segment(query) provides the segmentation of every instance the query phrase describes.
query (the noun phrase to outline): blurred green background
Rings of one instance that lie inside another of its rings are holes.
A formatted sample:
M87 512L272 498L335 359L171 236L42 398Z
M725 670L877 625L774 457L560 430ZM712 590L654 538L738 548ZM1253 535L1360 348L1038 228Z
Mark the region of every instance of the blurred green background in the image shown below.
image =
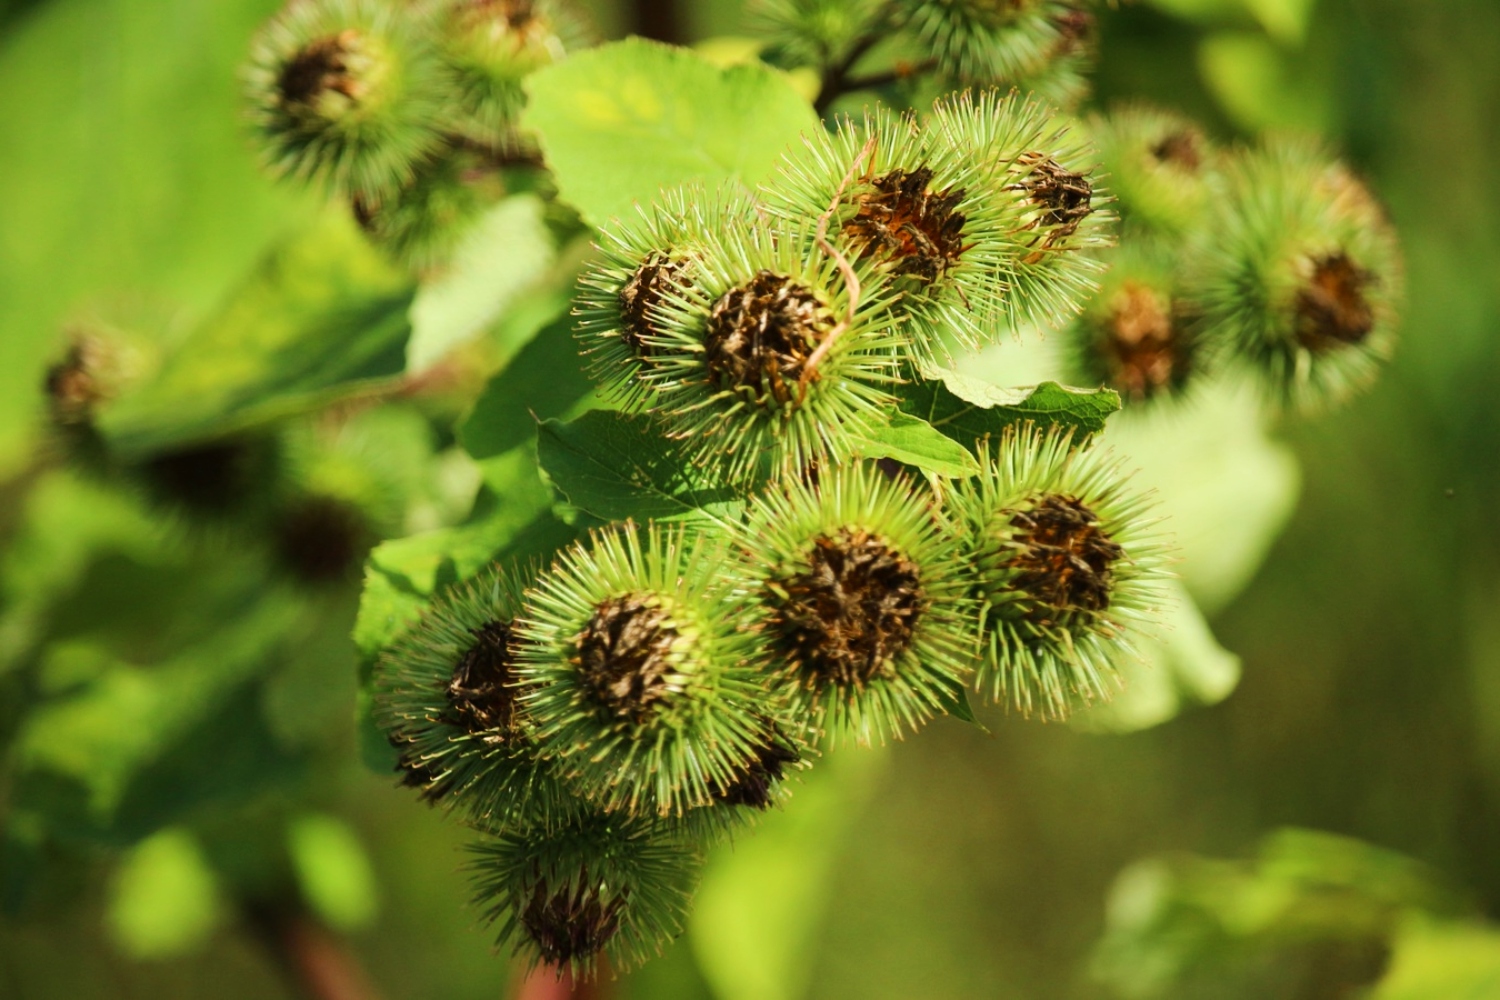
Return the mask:
M723 902L733 878L712 883L694 924L711 930L617 985L621 996L734 1000L1109 997L1086 973L1114 876L1138 857L1172 851L1243 857L1273 828L1292 825L1343 833L1422 860L1500 918L1500 518L1500 348L1500 192L1500 5L1487 0L1158 0L1105 11L1094 104L1139 96L1185 110L1226 140L1284 127L1318 130L1338 146L1389 206L1407 256L1409 290L1400 353L1373 391L1337 413L1276 428L1302 463L1301 502L1248 590L1213 618L1219 641L1243 658L1244 679L1229 700L1132 736L1090 736L1067 727L996 717L989 736L946 719L894 749L829 764L838 779L810 786L773 828L741 846L792 887L791 906L756 917ZM238 117L236 67L275 0L0 0L0 480L0 521L8 608L48 591L63 607L48 627L66 639L127 627L120 583L206 613L237 596L173 593L149 554L90 555L73 571L52 570L78 554L24 548L19 523L35 516L40 384L71 320L96 309L180 327L203 315L276 238L311 213L311 201L261 176ZM287 756L295 775L266 792L266 816L289 812L289 868L326 923L343 928L384 997L505 997L513 980L465 900L458 829L358 763L354 725L353 588L287 612L309 638L279 681L225 695L226 721L242 695L298 706L269 717L316 740L289 743L278 730L202 746L212 782L232 783L234 754ZM290 997L285 981L221 896L201 847L234 837L162 835L133 846L83 834L68 844L29 838L13 766L37 746L19 738L25 711L91 670L79 641L38 670L0 673L0 815L9 825L0 865L0 997ZM736 2L682 4L684 41L742 31ZM605 34L628 31L633 13L599 1L591 5ZM86 495L44 500L84 505L100 524L117 515ZM133 636L142 657L166 638ZM0 633L0 653L21 641Z

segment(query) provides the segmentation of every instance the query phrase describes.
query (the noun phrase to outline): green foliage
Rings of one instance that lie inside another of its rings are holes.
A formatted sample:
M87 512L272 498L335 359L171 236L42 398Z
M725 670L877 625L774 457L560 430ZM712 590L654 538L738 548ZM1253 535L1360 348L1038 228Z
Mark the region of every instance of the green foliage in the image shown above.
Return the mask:
M1114 732L1142 729L1229 694L1240 670L1188 595L1219 605L1242 585L1287 512L1295 476L1264 435L1258 403L1226 382L1248 367L1285 400L1316 403L1370 377L1389 344L1400 270L1387 224L1349 172L1309 146L1193 152L1194 169L1157 152L1193 123L1140 107L1089 121L1098 156L1051 105L1005 85L1071 103L1091 52L1092 9L1076 0L767 3L768 44L725 68L693 52L634 39L574 53L585 38L560 6L310 0L273 19L253 45L245 82L252 125L273 173L315 184L341 204L271 249L214 311L174 332L101 322L80 330L45 382L56 448L92 479L40 472L1 572L0 662L15 687L12 845L136 844L111 910L116 936L135 955L187 948L211 925L220 894L258 917L282 904L344 931L374 920L378 895L358 836L297 784L341 746L353 655L337 638L353 605L351 569L365 562L356 616L358 746L368 765L444 805L483 836L474 867L481 909L523 958L583 975L642 962L682 931L703 851L792 797L791 777L826 749L902 737L942 714L977 725L967 690L999 706ZM717 920L746 922L731 898L762 877L772 892L757 917L808 936L834 847L769 843L715 883ZM766 966L746 972L711 923L699 945L721 990L742 997L794 996L806 972L807 942L751 927ZM1196 869L1177 879L1195 941L1273 937L1287 911L1264 905L1262 871L1203 876L1236 896L1229 918L1199 896ZM1167 583L1166 552L1141 490L1095 441L1102 436L1143 457L1190 516L1184 586ZM1065 357L1037 379L985 368L969 349L1051 330L1067 338ZM1170 480L1184 466L1220 469L1242 501L1232 526ZM1277 898L1323 898L1296 852L1339 866L1310 841L1271 858ZM1140 968L1176 975L1203 955L1161 951L1137 922L1112 946ZM826 787L802 836L843 837L853 798ZM1386 934L1409 904L1359 898L1349 919ZM1306 12L1265 1L1252 7L1272 30L1294 38ZM888 105L825 123L821 112L853 92L877 93ZM1114 243L1098 159L1118 179L1125 248ZM1202 441L1155 418L1208 400ZM136 621L98 597L114 587L154 606ZM811 104L784 68L820 82ZM1000 88L947 95L955 80Z
M780 154L818 124L804 100L774 71L757 64L720 69L694 54L635 39L603 46L533 75L527 83L530 102L524 121L539 134L546 158L556 176L561 196L595 225L630 216L633 204L648 204L663 189L694 180L710 185L728 179L752 186L770 174Z

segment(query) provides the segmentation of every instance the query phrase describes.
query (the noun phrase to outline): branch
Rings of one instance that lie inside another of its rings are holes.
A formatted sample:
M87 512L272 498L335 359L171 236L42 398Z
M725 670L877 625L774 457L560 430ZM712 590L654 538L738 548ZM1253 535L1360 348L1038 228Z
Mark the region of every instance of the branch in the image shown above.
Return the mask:
M357 958L338 936L305 914L252 904L247 907L247 916L258 937L270 952L295 991L308 1000L380 1000L380 995Z
M899 74L889 80L883 79L889 74L883 73L857 78L851 75L858 62L897 27L898 9L894 3L888 2L875 12L865 33L853 43L842 59L824 68L819 92L814 102L815 109L821 117L835 99L844 94L869 88L871 79L877 85L930 69L935 64L930 61L919 64L908 73L902 75L900 64L891 72Z

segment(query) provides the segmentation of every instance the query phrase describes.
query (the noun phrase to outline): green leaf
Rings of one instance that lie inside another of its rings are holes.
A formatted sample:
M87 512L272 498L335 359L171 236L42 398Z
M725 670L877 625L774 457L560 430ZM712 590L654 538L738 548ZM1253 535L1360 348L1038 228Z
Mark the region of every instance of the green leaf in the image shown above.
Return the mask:
M1221 647L1191 596L1174 579L1166 605L1158 612L1156 633L1131 637L1140 658L1124 660L1121 670L1124 687L1109 702L1097 705L1071 719L1071 724L1084 731L1116 733L1136 732L1164 723L1190 707L1217 704L1234 691L1241 676L1240 658Z
M356 833L338 818L321 814L309 814L297 818L288 829L288 849L302 894L316 913L333 928L347 932L366 926L374 919L378 908L375 877L365 851Z
M647 417L595 409L568 423L546 419L539 427L538 456L543 471L569 503L603 520L666 520L700 516L718 517L737 505L742 493L731 486L706 478L703 471L683 462L676 444L661 434L659 426Z
M1024 421L1071 429L1083 437L1097 433L1104 428L1106 418L1120 409L1119 394L1109 389L1086 390L1066 387L1051 381L1028 387L1005 388L948 370L935 370L926 377L895 388L901 411L925 421L941 432L969 448L985 436L998 437L1006 428Z
M858 450L865 458L888 458L939 476L962 478L979 473L979 466L973 455L961 444L936 429L925 420L898 412L889 423L865 439Z
M1414 916L1403 923L1394 939L1388 972L1370 995L1369 1000L1487 1000L1500 995L1500 931L1491 925L1470 921L1438 921Z
M806 996L837 865L866 803L874 793L891 756L888 748L845 751L822 760L795 788L793 802L784 810L769 812L751 835L712 851L690 918L690 940L701 968L719 1000L799 1000Z
M116 944L128 955L137 959L159 959L185 954L206 942L219 918L219 897L217 879L192 834L180 828L164 830L143 841L126 855L116 875L106 916L108 928Z
M98 425L112 447L123 456L135 456L317 408L347 394L368 389L403 373L403 348L408 332L406 314L413 292L409 278L384 260L341 212L325 214L311 230L274 251L216 313L175 350L156 377L103 411Z
M537 195L523 194L505 199L480 218L458 248L451 265L421 287L410 306L411 336L407 346L407 371L424 371L457 346L475 338L503 316L525 293L539 285L548 274L557 254L544 220L545 207Z
M36 427L44 362L59 351L59 332L73 316L105 307L104 321L115 323L158 312L159 305L197 319L251 266L269 241L315 211L319 199L293 185L276 185L260 171L244 134L242 86L235 69L245 61L247 39L272 11L266 0L56 0L45 4L12 4L4 28L0 78L0 301L4 303L5 329L0 338L0 469L12 470Z
M487 386L458 430L461 445L476 459L488 459L533 440L538 420L565 416L592 393L592 384L583 371L577 345L571 334L572 318L562 317L540 331Z
M799 134L821 127L811 107L780 73L758 63L720 69L694 53L639 39L629 39L581 52L528 77L529 102L524 122L539 133L547 161L557 178L561 196L596 225L630 212L633 203L650 203L661 188L691 181L737 180L751 186L769 176L780 154L798 140Z

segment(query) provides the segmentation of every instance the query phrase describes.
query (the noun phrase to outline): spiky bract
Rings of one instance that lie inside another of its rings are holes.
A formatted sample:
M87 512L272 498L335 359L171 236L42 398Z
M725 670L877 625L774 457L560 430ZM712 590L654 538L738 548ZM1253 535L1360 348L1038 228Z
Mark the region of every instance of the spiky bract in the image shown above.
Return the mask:
M931 129L950 147L982 164L986 172L985 196L1002 244L996 253L1009 286L1005 298L1005 317L1010 327L1051 329L1062 325L1096 289L1101 263L1088 251L1112 245L1112 215L1101 207L1108 200L1092 176L1093 156L1086 143L1071 138L1068 127L1050 109L1020 95L989 91L976 94L964 93L935 104Z
M765 607L759 662L794 705L794 714L827 727L834 738L865 743L903 736L942 710L954 687L967 682L976 643L955 534L927 493L903 478L888 479L871 464L858 463L822 470L815 483L795 480L756 497L739 542L752 572L747 597Z
M693 184L664 191L649 207L637 206L635 216L610 221L601 230L597 247L599 255L580 275L576 300L576 333L586 357L588 372L605 394L631 409L648 406L651 393L644 374L665 337L661 312L671 288L693 284L699 260L727 235L756 225L757 207L749 191L734 183L711 190Z
M251 119L264 145L267 164L279 174L321 182L340 192L356 192L375 200L410 180L416 163L440 146L443 102L450 85L448 74L429 41L418 6L366 0L309 0L291 5L263 29L254 42L246 76Z
M368 236L400 261L419 272L445 264L474 219L504 194L503 182L486 161L484 152L460 146L446 147L415 165L413 175L399 190L383 198L371 199L356 193L351 200L356 220Z
M565 821L552 827L504 831L475 845L469 868L485 918L499 925L499 943L506 944L531 965L543 963L588 979L595 973L599 956L607 956L613 969L620 972L653 957L683 932L688 908L703 860L696 846L671 824L581 809Z
M670 816L714 801L714 790L732 785L743 767L754 760L764 715L778 709L767 701L749 661L754 635L726 601L738 579L720 541L679 528L626 526L594 532L588 543L569 547L538 580L528 600L519 665L523 703L546 750L557 755L578 793L609 809Z
M748 8L758 35L767 38L766 54L776 65L822 67L839 63L848 57L850 49L874 27L882 7L881 0L759 0Z
M673 281L664 289L657 315L660 328L644 338L650 356L640 375L652 393L646 406L662 416L669 434L681 438L687 460L717 465L735 479L759 468L789 472L850 455L867 433L884 420L883 411L891 398L883 387L896 379L898 342L885 291L868 266L851 264L859 289L858 296L837 263L812 241L809 222L799 226L758 224L743 231L727 231L697 254L691 282Z
M1063 717L1080 704L1110 696L1117 683L1116 662L1134 654L1129 644L1129 632L1147 621L1162 599L1165 547L1156 534L1148 496L1130 490L1122 470L1097 449L1077 450L1069 433L1042 432L1029 425L1005 434L981 462L982 474L954 485L954 504L970 538L966 572L982 605L982 628L987 649L976 679L976 688L996 702L1045 717Z
M1191 381L1204 373L1205 362L1199 318L1195 307L1179 294L1174 250L1145 234L1109 252L1110 269L1101 279L1101 289L1065 333L1072 383L1081 385L1104 384L1120 393L1129 405L1179 398Z
M553 822L573 808L572 800L550 764L541 758L514 685L519 639L516 619L522 606L522 580L510 572L493 566L470 582L454 587L438 598L417 624L383 654L375 669L376 719L398 752L404 784L418 788L424 799L453 808L493 829L520 823L533 827Z
M1092 28L1080 25L1080 18L1091 18L1087 0L898 0L906 25L937 59L941 69L967 83L1013 85L1040 75L1051 61L1072 55Z
M437 13L443 54L454 72L463 119L459 127L471 138L488 144L505 140L514 127L526 100L521 84L528 74L563 57L582 42L577 22L554 0L444 0Z
M1349 171L1312 142L1281 140L1241 157L1226 170L1226 192L1200 249L1192 254L1186 289L1203 311L1208 336L1227 361L1250 367L1275 401L1304 409L1339 400L1370 381L1394 344L1396 307L1403 281L1399 252L1386 219L1365 188Z
M845 119L836 130L804 138L804 147L785 157L778 178L762 190L770 211L791 223L828 216L827 233L844 253L873 269L890 294L896 295L895 312L904 319L902 351L920 364L945 359L953 342L968 349L988 339L1006 294L1003 239L998 224L998 206L987 195L983 165L968 151L938 141L911 116L896 116L882 109L867 114L861 123Z
M1098 153L1102 172L1107 177L1121 218L1136 229L1179 235L1202 224L1222 155L1196 124L1180 114L1143 103L1133 103L1112 109L1108 115L1091 115L1085 127Z

